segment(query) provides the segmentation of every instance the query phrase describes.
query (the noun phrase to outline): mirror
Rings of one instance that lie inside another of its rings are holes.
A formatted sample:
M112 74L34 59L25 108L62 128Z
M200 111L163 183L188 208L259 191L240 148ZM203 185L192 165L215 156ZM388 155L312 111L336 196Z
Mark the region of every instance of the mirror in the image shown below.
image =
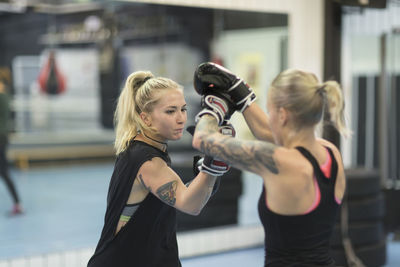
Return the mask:
M12 140L10 154L15 156L12 160L18 160L18 147L25 145L25 152L32 148L28 145L41 147L69 143L107 145L109 149L101 153L102 158L109 156L109 171L99 182L107 186L114 158L112 149L113 135L113 112L118 94L128 73L139 70L150 70L157 76L164 76L172 79L183 85L188 108L188 125L193 124L193 119L200 107L200 98L193 90L193 71L200 62L209 61L220 63L245 80L256 92L260 106L265 108L266 91L273 77L287 67L288 25L288 15L282 14L135 3L113 2L100 4L95 2L82 8L61 9L50 5L34 8L24 14L0 14L0 23L6 22L9 27L0 29L1 35L6 37L0 42L0 48L6 52L0 59L1 65L11 66L14 83L13 95L14 129L15 134ZM222 181L220 191L209 203L200 216L194 217L183 214L178 214L178 230L183 232L196 229L227 225L247 226L259 223L256 207L262 184L261 179L251 174L232 169L227 177ZM182 140L170 143L169 147L174 169L183 176L192 177L192 156L198 153L191 148L191 136L186 132ZM51 52L54 52L57 68L62 78L58 77L58 84L64 78L65 90L56 89L52 93L41 84L38 77L45 71ZM106 195L104 191L100 193L89 191L98 201L88 208L99 220L92 229L95 242L99 233L104 212ZM238 133L238 138L253 138L240 116L233 116L232 121ZM49 137L61 137L50 144L45 138ZM20 25L24 25L23 30L16 31ZM82 155L89 152L85 149Z

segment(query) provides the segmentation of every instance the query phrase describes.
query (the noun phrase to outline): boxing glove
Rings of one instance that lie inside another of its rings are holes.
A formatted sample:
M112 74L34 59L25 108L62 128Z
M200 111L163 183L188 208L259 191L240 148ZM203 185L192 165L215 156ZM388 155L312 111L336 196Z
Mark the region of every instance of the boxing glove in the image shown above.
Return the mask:
M235 110L242 112L252 103L256 100L256 96L252 89L241 79L227 69L217 64L211 62L207 62L199 65L196 69L194 75L194 89L201 95L205 95L217 93L227 98L235 106Z
M194 169L195 173L202 172L204 172L213 176L221 176L225 174L229 169L229 165L222 161L216 160L212 157L205 154L205 158L201 157L196 161L198 162L194 162Z
M212 95L214 94L203 95L202 98L201 105L202 109L195 117L195 122L197 123L198 121L203 115L208 114L214 116L217 120L219 126L220 126L225 122L223 121L228 121L235 110L231 103L228 101L223 97L219 97L220 95L216 93L216 94Z
M203 159L201 156L195 155L193 159L193 171L195 176L197 176L200 171L200 168L203 161ZM218 191L220 184L221 180L220 176L217 176L215 183L212 190L211 195L212 196ZM185 184L187 188L189 186L193 180L191 180Z

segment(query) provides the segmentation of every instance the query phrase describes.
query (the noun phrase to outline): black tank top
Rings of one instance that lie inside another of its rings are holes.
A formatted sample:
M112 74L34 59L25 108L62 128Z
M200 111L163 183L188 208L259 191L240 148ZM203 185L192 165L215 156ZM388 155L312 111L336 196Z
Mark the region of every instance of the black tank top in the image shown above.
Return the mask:
M139 207L131 218L123 228L115 235L116 228L122 211L127 201L135 178L139 169L143 163L155 157L161 157L170 167L171 163L168 153L162 151L141 141L133 141L127 150L119 155L116 161L113 174L110 182L107 200L107 208L105 216L105 222L100 239L94 254L88 263L88 267L177 267L181 266L178 254L178 250L176 236L176 212L175 208L166 205L151 193L141 202Z
M281 215L274 212L269 209L266 204L266 197L265 188L263 189L258 204L259 215L265 231L265 266L283 266L287 267L292 266L336 266L329 252L329 245L330 239L336 219L336 215L340 205L335 200L334 192L338 166L331 149L328 148L329 154L332 160L331 172L330 177L326 177L321 170L317 161L304 147L296 147L302 154L312 165L314 170L314 174L320 190L320 202L318 206L310 212L303 215Z

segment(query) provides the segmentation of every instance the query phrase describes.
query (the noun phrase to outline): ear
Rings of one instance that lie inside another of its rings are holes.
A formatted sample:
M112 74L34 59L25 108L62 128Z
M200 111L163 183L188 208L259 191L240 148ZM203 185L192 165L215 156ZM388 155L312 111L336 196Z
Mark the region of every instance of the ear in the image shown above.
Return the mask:
M145 112L141 112L140 115L141 118L144 123L149 127L150 127L152 123L150 114L149 114Z
M280 107L278 111L278 116L280 124L283 126L287 124L289 115L288 111L285 108L281 107Z

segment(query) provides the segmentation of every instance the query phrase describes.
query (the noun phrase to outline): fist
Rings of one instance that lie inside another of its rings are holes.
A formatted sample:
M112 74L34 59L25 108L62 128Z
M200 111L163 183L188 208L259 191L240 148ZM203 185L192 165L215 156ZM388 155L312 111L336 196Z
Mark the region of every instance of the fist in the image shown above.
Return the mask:
M196 69L194 75L194 87L197 93L201 95L217 94L222 97L228 102L235 106L235 110L242 112L256 99L256 96L251 88L241 79L227 69L217 64L208 62L199 65Z

